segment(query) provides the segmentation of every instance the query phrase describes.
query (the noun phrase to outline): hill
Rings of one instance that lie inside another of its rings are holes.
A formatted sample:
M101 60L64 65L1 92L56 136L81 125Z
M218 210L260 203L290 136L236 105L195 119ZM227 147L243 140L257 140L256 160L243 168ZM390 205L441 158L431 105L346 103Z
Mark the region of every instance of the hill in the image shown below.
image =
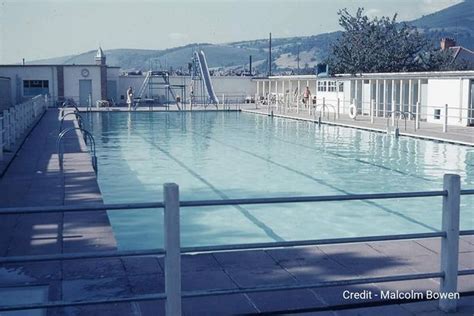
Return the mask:
M431 38L434 44L438 44L441 37L450 37L455 39L457 43L474 51L474 0L466 0L463 2L445 9L409 22L408 23L415 26L424 32L427 36Z
M205 51L210 68L224 73L241 71L248 68L249 54L253 57L254 72L265 73L267 69L268 39L259 39L222 44L196 43L184 46L161 50L129 49L116 49L106 50L107 63L112 66L119 66L124 70L172 69L177 70L186 70L194 49L199 48ZM439 45L439 40L443 37L451 37L456 39L457 43L470 49L474 50L474 0L466 0L466 1L412 21L406 22L415 26L429 37L435 47ZM312 36L283 38L274 38L272 44L273 68L280 72L296 71L298 51L300 58L300 68L309 71L318 63L324 61L330 52L330 45L339 37L340 32L331 32ZM31 63L83 64L94 62L95 50L76 55L36 61Z

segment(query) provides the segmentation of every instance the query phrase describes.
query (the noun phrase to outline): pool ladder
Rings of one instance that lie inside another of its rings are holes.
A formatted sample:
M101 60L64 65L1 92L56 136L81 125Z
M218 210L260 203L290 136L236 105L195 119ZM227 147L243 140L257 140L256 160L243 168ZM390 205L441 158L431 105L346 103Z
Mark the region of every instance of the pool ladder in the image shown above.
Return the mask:
M91 153L92 167L97 175L98 169L97 159L96 152L96 146L94 136L88 131L83 127L83 120L81 116L76 109L74 112L65 113L65 115L63 111L61 114L61 118L58 138L57 141L57 150L59 162L60 169L63 170L64 151L64 147L62 141L65 135L73 131L78 130L82 133L85 144L89 146L89 152ZM64 119L69 115L75 115L78 122L78 127L73 127L63 130Z

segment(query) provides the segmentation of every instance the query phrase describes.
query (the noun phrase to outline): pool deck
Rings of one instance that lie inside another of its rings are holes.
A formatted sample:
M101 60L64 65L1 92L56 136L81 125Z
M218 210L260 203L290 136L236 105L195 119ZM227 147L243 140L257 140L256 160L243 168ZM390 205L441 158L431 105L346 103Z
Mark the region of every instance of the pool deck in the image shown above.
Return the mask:
M405 130L405 121L400 119L399 124L400 135L436 141L440 141L445 142L474 147L474 126L470 127L454 126L448 126L448 130L444 134L442 124L436 124L424 122L420 122L420 129L415 130L414 125L414 120L407 120L407 125ZM321 118L321 123L339 126L366 130L385 133L387 132L387 118L375 118L372 124L369 116L357 116L355 120L346 115L340 115L339 119L335 119L334 115L330 112L329 118L327 114ZM302 120L314 122L318 120L313 115L309 115L307 110L300 110L300 113L293 112L287 113L280 113L275 110L273 116L279 117ZM268 115L268 108L258 109L251 109L247 107L242 109L243 112Z
M378 242L279 249L185 255L182 259L183 291L236 288L267 285L300 284L351 278L438 271L440 266L439 255L440 247L438 239ZM56 148L59 122L57 111L50 109L44 116L26 140L0 181L0 202L2 206L73 205L84 203L101 203L102 199L86 146L77 132L66 139L64 170L59 169ZM47 299L52 300L76 300L106 298L164 292L163 258L146 256L20 264L0 265L0 295L12 288L28 291L35 288L47 288ZM183 310L185 315L225 315L273 312L305 311L304 315L445 315L437 309L437 301L371 306L350 306L336 311L328 309L328 305L364 303L364 301L344 300L342 294L344 290L371 290L374 296L384 289L407 291L413 289L424 291L430 289L435 291L440 287L437 279L371 284L359 286L337 287L252 294L244 294L202 298L184 299ZM9 216L0 220L0 256L11 256L109 250L117 248L106 212L82 212L75 214L61 214ZM163 315L164 301L151 301L65 308L48 310L48 315ZM458 315L474 315L474 276L461 276L459 280L459 291L471 294L460 299ZM474 236L464 236L460 242L459 269L474 269ZM67 126L73 126L74 121L67 121ZM375 298L370 304L376 304L379 299Z

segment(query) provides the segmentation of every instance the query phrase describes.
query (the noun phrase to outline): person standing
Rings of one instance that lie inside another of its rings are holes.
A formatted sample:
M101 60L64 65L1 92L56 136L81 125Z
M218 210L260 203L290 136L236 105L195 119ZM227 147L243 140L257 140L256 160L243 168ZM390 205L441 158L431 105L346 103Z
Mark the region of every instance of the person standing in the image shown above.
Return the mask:
M128 108L130 111L133 103L133 90L131 86L130 86L127 91L127 102L126 100L128 107Z
M305 106L305 107L309 107L310 106L309 101L310 103L311 94L311 92L308 85L305 90L303 95L303 99Z

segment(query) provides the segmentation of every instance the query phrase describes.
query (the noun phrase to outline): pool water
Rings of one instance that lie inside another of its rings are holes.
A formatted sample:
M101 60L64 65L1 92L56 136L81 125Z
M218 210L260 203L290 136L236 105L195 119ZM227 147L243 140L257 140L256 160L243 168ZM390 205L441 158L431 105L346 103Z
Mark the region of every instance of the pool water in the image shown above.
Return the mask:
M98 113L90 114L88 124L96 139L99 168L98 181L105 203L162 201L162 184L172 182L179 184L181 199L189 200L360 193L441 190L443 173L455 173L461 176L462 188L474 188L474 148L403 137L397 139L390 135L325 125L319 127L313 123L238 112L180 112ZM181 208L182 245L189 246L278 241L425 232L438 231L441 226L441 197L426 198L310 203ZM163 210L148 210L110 211L109 216L120 249L140 249L161 247L163 243ZM474 196L463 196L461 210L461 229L474 229Z

